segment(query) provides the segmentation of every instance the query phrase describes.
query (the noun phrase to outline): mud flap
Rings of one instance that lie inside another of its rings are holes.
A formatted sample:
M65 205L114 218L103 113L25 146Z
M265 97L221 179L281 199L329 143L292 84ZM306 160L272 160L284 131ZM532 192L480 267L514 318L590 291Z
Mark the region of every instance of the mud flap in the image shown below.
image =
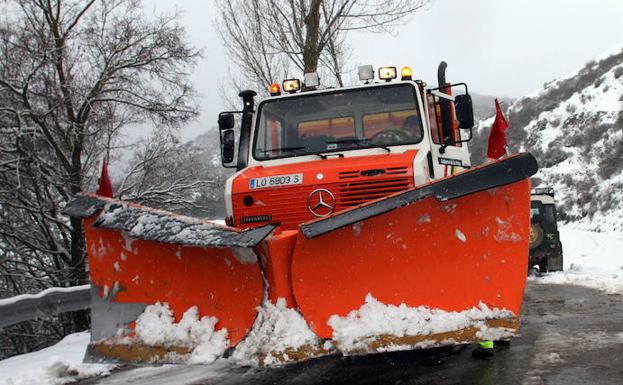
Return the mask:
M297 239L292 262L292 279L294 296L301 312L312 329L322 338L332 338L345 354L436 346L509 336L517 332L528 260L530 189L528 177L536 172L536 163L531 155L524 154L476 169L321 220L303 225Z
M217 318L215 331L226 329L227 347L233 347L246 336L254 321L263 295L263 282L257 257L251 248L263 240L272 230L273 225L245 232L212 223L96 196L82 195L71 202L65 210L66 214L84 218L90 279L94 288L92 304L92 338L87 357L90 361L123 362L179 362L192 355L195 346L192 341L168 340L151 343L141 340L135 329L137 317L150 305L166 303L174 318L174 322L179 322L185 312L196 305L199 318L206 316Z

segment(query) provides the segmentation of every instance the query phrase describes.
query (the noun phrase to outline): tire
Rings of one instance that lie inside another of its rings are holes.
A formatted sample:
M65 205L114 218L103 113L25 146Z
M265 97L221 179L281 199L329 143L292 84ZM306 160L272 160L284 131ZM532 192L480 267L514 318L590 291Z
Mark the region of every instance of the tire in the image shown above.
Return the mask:
M530 250L532 250L538 247L543 243L544 237L544 231L542 227L537 223L531 223L530 235L529 242L529 246Z

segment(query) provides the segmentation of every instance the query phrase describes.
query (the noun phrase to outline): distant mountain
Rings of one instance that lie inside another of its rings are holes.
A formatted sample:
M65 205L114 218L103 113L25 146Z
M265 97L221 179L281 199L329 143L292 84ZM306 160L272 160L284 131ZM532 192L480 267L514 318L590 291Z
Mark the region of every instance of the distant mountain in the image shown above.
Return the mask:
M504 97L499 97L474 93L470 93L472 99L474 111L474 116L476 121L484 120L490 118L495 112L495 106L494 102L497 97L502 106L509 106L513 104L516 100L516 98Z
M507 130L509 147L514 151L529 150L539 161L540 171L533 180L533 186L553 186L556 190L561 220L575 223L581 228L598 231L623 231L623 48L609 55L590 62L577 72L545 84L543 88L534 94L518 99L506 111L511 128ZM471 159L475 165L483 161L486 148L486 141L492 121L491 117L481 122L477 130Z

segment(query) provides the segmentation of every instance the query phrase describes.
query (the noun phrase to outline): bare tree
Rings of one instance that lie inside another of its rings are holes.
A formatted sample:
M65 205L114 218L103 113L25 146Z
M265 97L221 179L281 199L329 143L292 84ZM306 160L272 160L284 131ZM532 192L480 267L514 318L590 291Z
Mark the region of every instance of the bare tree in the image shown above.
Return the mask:
M121 145L119 134L127 126L148 121L170 131L197 115L195 96L187 75L201 52L186 42L184 28L177 23L178 14L145 16L139 0L15 0L2 3L0 22L0 282L0 296L38 290L51 286L65 286L85 283L87 278L83 234L81 221L63 217L59 212L73 194L93 188L98 159L112 146ZM70 331L88 327L85 313L59 324L50 324L51 334L62 335ZM38 335L32 330L14 330L12 338L18 335Z
M219 24L219 31L233 61L243 73L253 78L256 85L263 86L297 73L322 72L330 77L334 84L343 85L342 74L348 50L344 39L349 31L360 30L376 32L390 32L397 26L408 20L411 15L429 4L431 0L229 0L219 0L218 4L222 17Z
M198 146L192 143L181 143L177 137L168 132L159 130L148 138L141 140L124 178L116 189L119 199L129 200L149 206L168 209L193 215L200 216L211 208L198 203L198 198L203 192L221 189L212 169L214 165L210 163L210 157L207 153L205 146Z

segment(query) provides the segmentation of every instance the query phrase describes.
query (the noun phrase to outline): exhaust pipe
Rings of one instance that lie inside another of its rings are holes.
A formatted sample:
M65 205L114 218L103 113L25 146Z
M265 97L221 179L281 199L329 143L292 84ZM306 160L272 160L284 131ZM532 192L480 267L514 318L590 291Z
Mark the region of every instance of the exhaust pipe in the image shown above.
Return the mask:
M239 94L243 101L243 105L240 137L237 166L238 171L247 167L248 161L248 154L250 142L251 131L251 127L253 119L254 107L254 97L258 94L252 90L243 90Z

